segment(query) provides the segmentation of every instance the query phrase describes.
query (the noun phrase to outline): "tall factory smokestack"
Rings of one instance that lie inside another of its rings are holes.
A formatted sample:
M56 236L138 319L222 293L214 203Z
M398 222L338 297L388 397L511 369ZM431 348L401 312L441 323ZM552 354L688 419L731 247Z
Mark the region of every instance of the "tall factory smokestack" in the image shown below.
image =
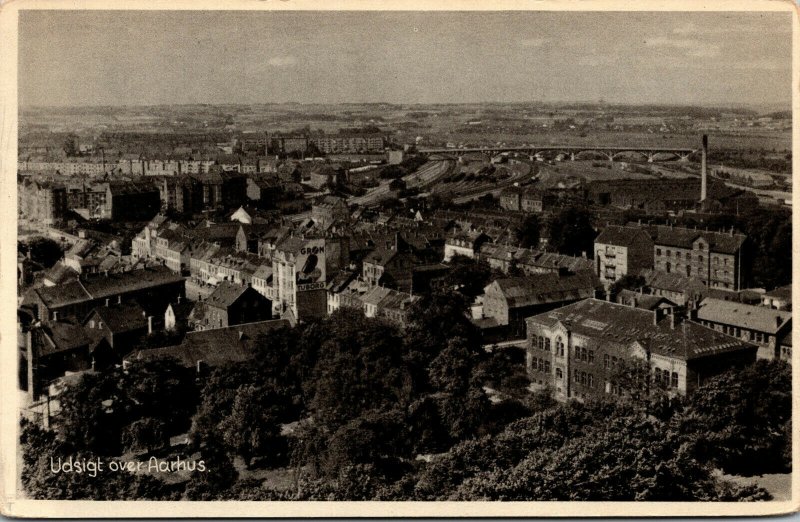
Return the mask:
M706 200L707 196L707 163L708 141L708 136L704 134L702 137L702 147L701 170L701 192L700 201L702 202Z

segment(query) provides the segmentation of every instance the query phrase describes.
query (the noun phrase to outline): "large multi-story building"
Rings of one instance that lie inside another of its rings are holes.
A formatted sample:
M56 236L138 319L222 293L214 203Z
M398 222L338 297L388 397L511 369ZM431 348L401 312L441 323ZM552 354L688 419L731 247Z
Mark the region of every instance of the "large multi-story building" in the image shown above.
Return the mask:
M309 317L323 317L327 314L326 268L326 241L322 239L305 239L297 237L290 237L283 240L275 249L272 255L272 274L277 300L274 304L277 312L281 314L290 310L298 320Z
M34 181L24 180L18 184L18 205L21 216L44 225L51 225L63 220L68 209L67 200L67 193L64 186L45 181Z
M629 274L637 274L643 269L653 268L653 242L649 235L642 229L637 227L624 227L611 225L605 228L594 241L594 256L596 273L603 284L610 284Z
M106 191L106 203L104 217L115 221L133 221L150 220L158 213L161 207L160 191L152 182L129 182L110 182Z
M657 308L651 311L594 299L587 299L527 319L527 368L534 385L553 387L555 398L561 401L599 396L625 395L632 392L624 374L636 375L636 365L643 365L648 378L641 382L641 386L659 386L673 393L689 394L708 379L731 367L753 363L756 358L757 347L750 343L688 320L676 310Z
M600 288L596 276L590 271L571 273L564 271L560 274L539 274L528 276L503 278L497 279L484 288L483 317L494 319L494 324L505 328L509 336L523 338L525 331L524 317L578 300L593 297Z
M340 135L331 135L313 136L309 138L309 142L314 144L319 150L327 154L344 153L353 153L379 151L383 151L385 144L384 136L379 134L342 134Z
M747 279L746 268L746 254L745 250L747 237L743 234L732 232L714 232L702 230L667 226L648 227L653 237L654 249L653 265L655 270L669 273L674 272L701 280L707 287L737 291L742 289Z

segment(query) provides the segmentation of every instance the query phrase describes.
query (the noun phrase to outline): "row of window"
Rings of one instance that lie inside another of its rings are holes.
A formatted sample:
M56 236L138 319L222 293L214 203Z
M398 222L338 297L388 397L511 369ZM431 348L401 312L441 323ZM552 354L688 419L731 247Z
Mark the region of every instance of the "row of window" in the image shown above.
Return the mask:
M575 346L575 354L574 356L576 360L578 360L592 364L594 363L594 351L585 349L587 348Z
M725 325L703 320L699 322L706 327L712 328L727 335L730 335L739 338L743 337L743 333L748 332L748 330L730 325ZM769 341L770 336L763 332L753 331L749 331L750 333L749 340L760 343L765 343Z
M546 360L537 358L533 358L531 366L534 371L536 371L548 374L551 372L551 362ZM561 369L557 369L557 374L559 370Z
M660 368L655 368L655 374L654 379L656 384L674 388L678 388L678 374L675 372L670 373L669 371L665 370L662 371Z

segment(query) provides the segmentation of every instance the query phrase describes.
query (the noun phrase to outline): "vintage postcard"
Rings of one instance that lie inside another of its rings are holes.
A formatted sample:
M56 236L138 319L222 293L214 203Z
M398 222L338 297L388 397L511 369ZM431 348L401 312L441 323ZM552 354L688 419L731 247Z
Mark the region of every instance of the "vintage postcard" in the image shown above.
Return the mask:
M235 516L292 517L767 515L796 511L792 329L794 111L797 106L796 6L790 2L627 2L341 1L128 2L16 0L0 6L2 258L2 510L12 516L75 517Z

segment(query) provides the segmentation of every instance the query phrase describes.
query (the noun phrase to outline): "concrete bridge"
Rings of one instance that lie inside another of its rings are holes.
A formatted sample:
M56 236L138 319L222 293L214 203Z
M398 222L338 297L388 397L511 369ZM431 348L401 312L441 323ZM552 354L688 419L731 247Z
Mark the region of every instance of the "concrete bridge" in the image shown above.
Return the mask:
M613 146L578 146L556 145L544 145L540 146L494 146L463 148L440 148L418 149L416 153L428 156L439 154L445 154L458 157L471 153L495 154L505 152L519 152L534 156L547 152L565 155L573 161L583 154L589 154L605 156L611 163L618 157L625 154L636 154L652 163L657 155L669 155L682 161L687 161L692 154L700 152L701 149L661 147L635 147Z

